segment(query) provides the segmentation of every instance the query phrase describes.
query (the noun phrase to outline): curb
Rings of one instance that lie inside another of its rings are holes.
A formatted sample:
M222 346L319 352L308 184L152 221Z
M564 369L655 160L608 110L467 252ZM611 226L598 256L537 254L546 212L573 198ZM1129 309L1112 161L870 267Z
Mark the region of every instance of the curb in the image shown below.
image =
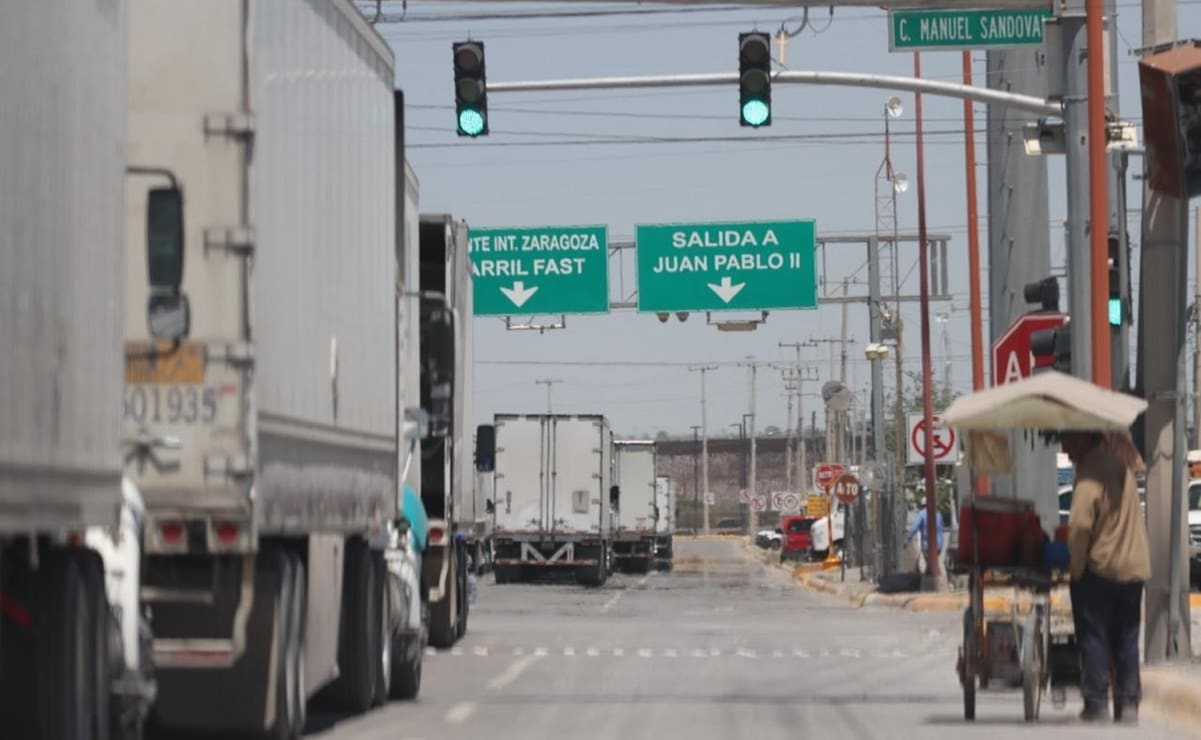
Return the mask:
M1165 718L1189 732L1196 737L1201 737L1201 681L1192 680L1169 668L1144 668L1141 675L1143 694L1143 706L1148 710Z

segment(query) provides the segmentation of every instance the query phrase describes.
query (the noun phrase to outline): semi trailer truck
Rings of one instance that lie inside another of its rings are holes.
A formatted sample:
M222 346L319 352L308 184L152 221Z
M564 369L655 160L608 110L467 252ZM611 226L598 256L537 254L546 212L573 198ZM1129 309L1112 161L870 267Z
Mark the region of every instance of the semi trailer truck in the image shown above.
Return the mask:
M661 514L657 494L655 471L656 467L655 447L653 441L616 441L613 456L617 490L615 513L615 526L612 538L613 559L616 571L644 573L649 571L655 556L658 539L657 528Z
M470 604L468 579L473 553L480 544L477 516L479 491L472 462L471 405L472 371L472 296L467 249L467 225L448 214L422 214L420 218L421 394L423 408L438 409L437 433L427 436L421 444L421 496L430 521L429 544L422 569L428 597L430 642L437 647L451 647L466 631Z
M154 690L139 584L142 509L139 491L122 476L121 401L124 266L125 113L127 7L123 0L82 5L65 14L42 3L5 3L0 14L0 176L0 444L0 734L7 738L54 738L64 740L139 736ZM145 223L130 238L145 239ZM145 281L145 268L129 279Z
M441 326L414 336L419 278L415 181L404 167L402 99L393 93L394 55L348 0L274 3L268 0L130 0L127 158L159 183L149 196L132 190L127 195L126 275L139 274L151 259L150 285L126 285L127 305L149 307L151 322L130 312L125 324L125 402L126 470L145 500L145 554L140 593L149 610L158 689L153 718L162 727L290 738L301 733L311 697L354 712L419 690L424 635L412 553L401 505L403 480L412 480L420 437L446 428L445 409L421 407L419 343L428 339L432 356L455 338ZM148 249L134 236L147 211L174 202L183 246L177 261L155 272L156 241Z
M600 586L608 579L611 550L611 508L619 493L612 485L612 460L613 438L607 418L597 415L532 414L528 415L497 414L494 418L492 440L493 450L481 445L480 456L494 461L495 513L495 571L497 583L517 582L549 569L570 571L581 585Z

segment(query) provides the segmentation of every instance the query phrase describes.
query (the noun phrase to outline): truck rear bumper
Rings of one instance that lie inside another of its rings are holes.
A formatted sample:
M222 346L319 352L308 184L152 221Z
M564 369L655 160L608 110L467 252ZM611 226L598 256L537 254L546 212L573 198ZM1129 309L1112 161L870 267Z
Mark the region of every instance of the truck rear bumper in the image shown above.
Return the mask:
M602 543L599 539L581 539L564 541L556 539L533 542L526 540L497 540L496 545L497 556L494 561L496 565L532 565L548 567L574 567L584 565L596 565L599 561L599 557L580 557L586 552L590 555L600 552Z

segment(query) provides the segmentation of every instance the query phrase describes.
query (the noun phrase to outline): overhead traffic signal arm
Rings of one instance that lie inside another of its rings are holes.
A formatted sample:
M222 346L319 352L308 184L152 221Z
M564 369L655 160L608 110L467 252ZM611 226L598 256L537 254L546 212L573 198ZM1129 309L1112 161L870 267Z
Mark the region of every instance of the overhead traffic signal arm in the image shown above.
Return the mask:
M489 134L487 104L484 44L480 41L464 41L452 43L455 92L457 132L460 136L476 137Z
M771 36L763 32L754 31L739 33L739 57L740 125L757 128L771 125Z

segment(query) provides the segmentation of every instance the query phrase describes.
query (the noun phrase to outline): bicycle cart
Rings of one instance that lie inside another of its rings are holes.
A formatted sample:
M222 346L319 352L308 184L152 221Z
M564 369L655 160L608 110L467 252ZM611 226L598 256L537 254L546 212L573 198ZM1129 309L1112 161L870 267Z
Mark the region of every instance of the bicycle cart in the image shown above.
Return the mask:
M979 496L972 490L961 505L958 548L950 569L969 577L969 603L964 615L963 638L957 668L963 692L965 720L975 720L976 692L995 681L1023 691L1025 720L1037 721L1044 693L1050 689L1057 704L1065 700L1067 687L1079 685L1079 657L1071 621L1058 625L1052 617L1053 590L1068 583L1068 559L1065 528L1059 527L1052 539L1043 530L1032 500ZM967 439L970 479L974 490L977 476L1011 472L1009 433L1025 431L1047 435L1068 431L1126 432L1147 402L1051 370L1016 382L964 396L954 401L944 416L946 423L960 431ZM1007 615L987 615L985 588L996 585L1012 586L1015 597Z

